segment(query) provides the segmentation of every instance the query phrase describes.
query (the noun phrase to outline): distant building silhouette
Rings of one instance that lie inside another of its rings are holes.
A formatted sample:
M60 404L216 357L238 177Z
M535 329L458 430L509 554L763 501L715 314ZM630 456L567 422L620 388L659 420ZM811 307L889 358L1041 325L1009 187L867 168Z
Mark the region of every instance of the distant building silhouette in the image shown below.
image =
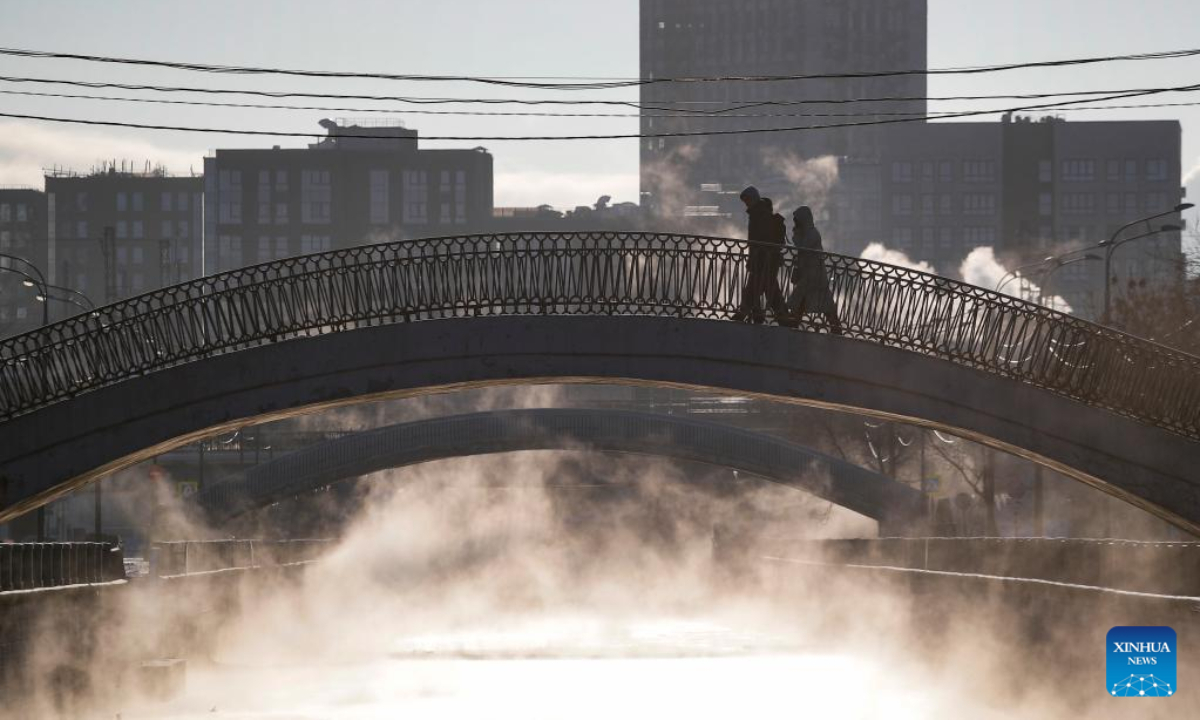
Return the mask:
M34 188L0 186L0 253L24 258L44 269L46 265L46 198L44 193ZM25 287L21 275L0 270L0 336L15 334L32 329L40 324L43 314L34 289ZM9 267L25 271L21 264L0 258L0 267Z
M1130 221L1170 210L1181 202L1181 127L1178 121L1096 121L1072 122L1050 117L1037 120L1020 118L991 123L940 123L901 125L887 130L879 166L881 243L934 266L943 274L954 275L974 247L991 246L1004 266L1016 267L1107 240L1116 230ZM1173 231L1123 247L1114 258L1114 274L1158 284L1177 281L1182 263L1181 234ZM1101 303L1103 263L1087 262L1067 266L1054 275L1054 294L1063 296L1079 315L1094 317ZM1156 220L1155 227L1167 222L1182 224L1177 218Z
M133 169L133 164L118 166L114 163L83 174L58 169L45 176L48 213L45 271L49 282L86 293L97 305L111 302L199 276L203 201L203 178L198 176L173 176L160 168Z
M417 131L397 124L321 122L329 136L305 149L222 149L205 159L206 189L205 269L210 273L286 257L375 242L465 232L486 226L491 220L493 205L493 157L485 150L419 150Z
M684 76L779 76L927 68L927 0L862 1L692 0L642 0L640 14L641 77L651 80ZM926 113L927 78L920 74L899 77L760 82L651 83L642 87L642 134L797 127L837 122L837 118L787 117L783 115L853 111L909 112L919 117ZM805 171L800 162L817 157L877 159L880 137L878 126L805 132L770 133L692 138L652 138L641 141L641 201L666 214L678 216L689 206L704 205L695 198L702 185L721 185L731 189L753 183L778 202L785 197L783 189ZM717 103L860 98L895 96L918 98L911 101L866 105L759 105L732 114L773 115L777 117L734 117L717 120L689 115L661 118L662 109L710 109L728 107Z

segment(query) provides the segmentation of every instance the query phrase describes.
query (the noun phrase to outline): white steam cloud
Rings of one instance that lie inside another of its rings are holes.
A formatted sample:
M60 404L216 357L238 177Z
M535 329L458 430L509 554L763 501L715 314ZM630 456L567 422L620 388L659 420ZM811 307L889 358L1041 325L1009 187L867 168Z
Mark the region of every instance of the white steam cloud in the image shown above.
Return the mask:
M936 270L929 264L923 261L915 261L902 251L890 249L881 243L876 242L868 245L860 255L864 259L893 265L927 273L936 274Z
M993 247L984 246L973 249L964 260L959 271L962 278L967 283L991 290L996 288L1008 276L1010 271L996 260ZM1000 291L1013 297L1036 300L1040 298L1045 305L1060 312L1069 313L1073 311L1070 305L1060 296L1042 297L1042 289L1023 275L1019 275L1009 283Z

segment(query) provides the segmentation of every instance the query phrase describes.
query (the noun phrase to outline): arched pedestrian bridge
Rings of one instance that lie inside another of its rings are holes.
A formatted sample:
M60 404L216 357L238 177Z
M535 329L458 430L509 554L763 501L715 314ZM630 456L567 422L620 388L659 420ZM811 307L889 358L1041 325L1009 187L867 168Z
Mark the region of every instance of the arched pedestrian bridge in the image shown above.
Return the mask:
M267 505L374 472L451 458L533 450L570 450L645 455L699 463L737 470L801 490L873 519L897 535L923 515L925 502L920 492L887 477L774 436L715 423L653 413L588 409L532 409L483 412L402 423L326 441L250 468L243 477L209 486L196 497L211 519L218 522Z
M201 437L254 423L348 403L501 383L620 382L711 389L859 412L947 430L1033 459L1149 510L1194 533L1200 530L1200 358L963 283L863 259L783 250L778 279L787 293L797 264L821 263L839 306L845 336L829 335L820 316L803 317L797 329L732 323L747 276L747 244L735 240L659 234L575 233L456 237L367 246L253 266L160 290L0 342L0 522L12 518L98 477Z

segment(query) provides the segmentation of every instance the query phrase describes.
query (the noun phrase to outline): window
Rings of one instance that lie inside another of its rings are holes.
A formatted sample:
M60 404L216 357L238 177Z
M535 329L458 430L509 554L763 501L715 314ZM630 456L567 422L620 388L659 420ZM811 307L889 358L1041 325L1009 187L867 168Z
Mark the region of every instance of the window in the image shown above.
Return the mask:
M932 216L936 214L937 206L937 196L930 194L922 195L921 212L922 216Z
M1106 196L1106 212L1111 215L1119 214L1121 210L1121 196L1117 193L1108 193Z
M172 204L173 194L170 192L162 192L160 202L162 212L172 212Z
M127 210L128 201L126 192L117 192L116 199L117 212L123 212Z
M936 228L930 227L924 227L922 230L922 242L923 246L930 249L934 246L935 242Z
M935 164L931 161L923 161L920 166L921 170L921 182L926 183L931 183L935 181Z
M1095 161L1086 159L1066 159L1062 161L1062 180L1065 182L1074 182L1091 181L1095 179Z
M965 160L963 163L963 178L964 182L982 183L983 182L995 182L995 160Z
M1121 163L1119 160L1111 159L1107 161L1107 169L1106 178L1108 182L1119 182L1121 178Z
M1050 193L1041 193L1039 196L1039 214L1043 216L1048 216L1053 214L1053 195Z
M1149 193L1146 197L1146 211L1152 213L1165 212L1168 208L1166 193Z
M898 247L907 248L912 246L913 238L913 233L912 228L904 227L894 227L892 230L892 245Z
M994 246L996 239L996 232L994 227L965 227L963 237L964 243L967 247L990 246Z
M454 193L455 197L455 224L466 224L467 220L467 180L465 171L460 170L456 172Z
M1091 193L1066 193L1063 197L1063 213L1071 215L1094 214L1095 210L1095 195Z
M218 238L218 264L219 268L224 270L236 268L242 266L242 245L240 236L220 235Z
M301 175L301 222L311 224L329 224L331 220L331 204L332 194L329 171L321 170L304 170Z
M190 222L181 220L177 222L177 235L179 239L189 239L189 234Z
M259 175L257 193L257 203L258 207L257 220L258 224L271 224L271 204L272 196L270 180L271 176L270 172L266 170L260 170Z
M28 220L27 211L27 206L22 203L16 205L16 220L19 222L24 222Z
M991 194L968 194L964 196L964 215L994 215L996 210L996 197Z
M331 249L331 240L329 236L301 235L301 245L300 250L301 254L310 254L324 252Z
M132 248L132 262L135 264L142 264L144 261L144 252L142 247L136 246Z
M1162 159L1155 159L1147 161L1147 180L1153 182L1159 182L1168 180L1168 164L1166 160Z
M892 215L907 216L913 214L913 196L908 194L899 194L892 197Z
M1128 183L1131 182L1136 182L1138 177L1138 160L1126 160L1124 164L1124 181Z
M76 211L87 211L88 207L88 200L86 192L80 192L75 195L76 207Z
M258 239L258 244L257 261L260 263L269 262L272 258L271 252L272 246L272 241L270 237L264 236L260 236Z
M162 239L170 239L173 235L173 223L169 220L162 220L160 226L160 234Z
M1053 163L1049 160L1040 160L1039 163L1038 178L1039 182L1048 183L1053 181Z
M218 195L219 199L218 212L218 223L241 224L242 197L241 190L241 170L220 170L218 176Z
M948 160L943 160L939 162L939 181L943 183L949 183L954 181L953 162Z
M953 205L953 196L949 194L942 194L939 199L939 215L948 216L954 214Z
M87 221L79 220L76 224L76 237L79 239L86 239L89 234L88 230L89 230Z
M185 192L181 192L177 194L177 210L182 212L188 210L188 194Z
M7 230L0 230L0 249L7 250L11 248L11 232Z
M128 238L128 223L123 220L117 222L116 231L116 238Z
M913 166L911 162L892 162L892 182L897 183L910 183L913 179Z
M0 204L0 222L11 222L12 216L12 209L10 204L4 203L6 204Z
M275 238L275 258L280 259L285 258L290 256L289 239L286 237L280 236Z
M1126 193L1124 196L1124 212L1129 215L1132 215L1139 212L1138 197L1135 193Z
M287 224L289 221L288 203L284 202L275 204L275 224Z
M144 237L143 221L139 220L132 221L132 237L136 239L140 239Z
M128 248L122 246L117 248L116 249L116 253L117 261L118 265L124 265L128 264Z
M949 227L940 228L940 247L943 249L950 249L953 244L953 229Z
M423 171L415 171L405 170L402 177L403 197L403 223L408 224L424 224L428 222L428 188L427 173Z
M142 212L144 209L143 193L139 191L140 192L133 192L131 196L132 200L132 210L136 212Z
M288 173L284 170L278 170L276 173L275 184L276 188L276 192L282 193L286 193L288 189Z
M369 215L371 224L386 224L390 222L389 203L389 172L385 170L371 170L369 174L370 196L370 204Z

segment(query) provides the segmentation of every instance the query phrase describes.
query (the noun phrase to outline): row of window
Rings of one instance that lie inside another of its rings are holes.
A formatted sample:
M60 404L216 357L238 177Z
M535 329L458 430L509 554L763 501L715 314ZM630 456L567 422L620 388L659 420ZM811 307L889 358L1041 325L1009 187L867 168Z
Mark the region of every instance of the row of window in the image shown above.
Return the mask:
M159 209L163 212L187 212L191 203L188 192L180 192L176 193L164 191L160 195ZM144 194L139 191L129 192L121 191L116 193L116 208L118 212L145 212ZM86 193L77 193L76 198L78 203L82 200L82 204L77 209L86 211ZM199 203L198 196L196 202Z
M258 238L257 250L255 262L265 262L298 254L303 255L330 251L332 247L332 238L327 235L302 235L296 253L287 237L278 237L274 238L263 236ZM233 235L219 235L216 250L218 270L226 270L242 267L246 261L243 251L243 244L241 236Z
M1063 182L1086 182L1099 180L1097 173L1100 166L1105 169L1104 179L1109 182L1137 182L1140 178L1140 162L1135 159L1113 159L1102 161L1091 159L1066 159L1061 162L1060 177ZM1150 159L1145 162L1145 179L1150 182L1164 182L1169 180L1169 162L1164 159ZM1048 160L1039 161L1039 182L1053 182L1053 163Z
M893 246L903 249L912 247L919 232L922 244L927 248L932 248L936 244L943 249L951 249L957 244L969 247L995 245L997 241L996 227L983 226L979 227L954 228L946 227L937 228L929 227L916 229L909 227L893 227L891 241Z
M29 218L29 210L27 205L23 203L12 204L6 203L0 203L0 222L26 222Z
M1141 162L1135 159L1114 159L1103 161L1092 159L1063 159L1060 165L1060 179L1064 182L1084 182L1097 180L1100 167L1105 170L1104 178L1110 182L1137 182L1141 177ZM941 182L946 183L955 182L955 162L950 160L912 162L908 161L893 162L891 168L892 182L901 184L919 181L924 183ZM962 182L996 182L996 161L983 159L975 160L967 159L962 161ZM1170 165L1166 159L1151 159L1144 162L1145 179L1150 182L1163 182L1169 180ZM1053 182L1053 161L1043 159L1039 164L1039 182Z
M1131 218L1141 212L1155 213L1167 211L1171 207L1168 193L1146 193L1144 199L1136 193L1108 193L1103 195L1105 201L1104 210L1107 215L1123 215ZM1066 193L1061 195L1060 213L1071 215L1082 215L1095 214L1098 210L1098 193ZM1053 215L1055 210L1054 197L1052 193L1040 193L1039 198L1039 213L1044 216Z
M14 232L9 230L0 230L0 251L15 249L24 249L30 245L30 233L23 231Z
M956 208L955 196L950 194L933 195L933 194L920 195L919 213L924 216L943 215L954 215L958 211L965 215L990 216L996 214L997 200L995 194L966 194L961 196L961 204ZM916 198L910 194L897 194L892 196L892 214L898 216L910 216L918 213Z
M957 162L950 160L913 162L909 161L893 162L891 168L892 183L909 183L917 181L928 183L933 182L951 183L958 181L955 173ZM997 181L996 161L989 159L966 159L961 162L961 178L962 182L989 183Z

